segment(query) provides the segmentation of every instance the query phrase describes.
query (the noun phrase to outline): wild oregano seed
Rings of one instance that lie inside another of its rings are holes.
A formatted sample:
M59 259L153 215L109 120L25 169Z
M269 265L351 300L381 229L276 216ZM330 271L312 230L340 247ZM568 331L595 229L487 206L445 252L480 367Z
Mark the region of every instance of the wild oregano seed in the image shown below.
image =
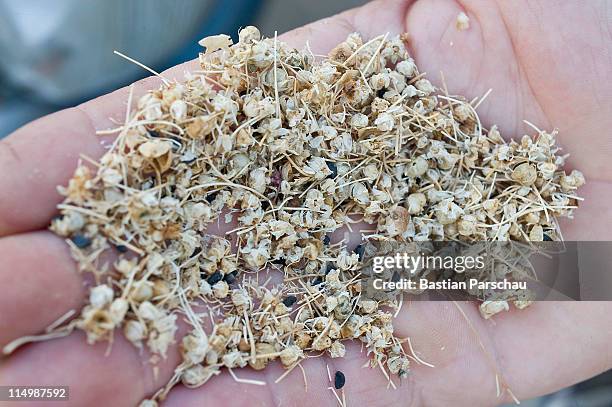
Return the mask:
M297 301L297 297L293 295L288 295L290 296L286 296L282 301L284 305L288 307L292 307L296 302Z
M336 371L334 377L334 386L336 390L339 390L343 388L346 382L346 379L344 373L340 371Z
M92 241L91 239L83 235L79 234L75 235L71 238L71 239L75 246L81 249L89 247L91 245Z

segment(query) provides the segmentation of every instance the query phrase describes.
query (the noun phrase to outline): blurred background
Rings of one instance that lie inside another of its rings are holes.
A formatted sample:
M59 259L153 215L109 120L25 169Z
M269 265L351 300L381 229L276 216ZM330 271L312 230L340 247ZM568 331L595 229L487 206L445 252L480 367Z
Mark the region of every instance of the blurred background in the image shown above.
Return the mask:
M113 50L117 50L159 71L196 57L201 48L196 41L206 36L221 33L231 34L236 39L239 26L257 25L265 36L273 36L275 30L281 33L302 25L364 3L364 0L184 0L169 1L133 0L0 0L0 117L0 138L29 121L62 108L72 106L130 83L148 75L146 71L113 54ZM548 396L521 403L530 407L612 407L612 373L608 373Z
M281 33L290 29L363 3L359 0L312 1L218 0L186 0L154 2L147 0L0 0L0 138L27 122L54 111L77 104L130 83L149 74L144 70L112 53L117 50L158 71L196 57L201 48L196 41L206 36L219 33L229 33L236 39L238 28L250 24L257 25L266 36L273 36L275 30Z

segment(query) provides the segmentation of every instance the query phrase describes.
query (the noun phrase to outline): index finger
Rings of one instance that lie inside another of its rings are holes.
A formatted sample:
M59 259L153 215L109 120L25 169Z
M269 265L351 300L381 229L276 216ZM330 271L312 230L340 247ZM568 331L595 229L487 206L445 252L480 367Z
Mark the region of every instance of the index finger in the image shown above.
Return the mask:
M0 219L0 236L44 228L56 211L56 205L63 199L56 191L57 185L63 185L70 179L80 155L83 154L96 159L102 155L111 138L96 135L95 131L113 127L124 120L129 89L124 88L73 108L55 113L28 124L0 142ZM310 49L316 54L326 53L335 44L358 29L367 36L372 25L368 19L361 19L355 24L355 16L384 12L385 16L377 16L379 23L381 17L390 23L383 29L397 32L401 30L398 17L405 1L387 1L383 8L378 1L308 25L283 35L278 38L300 49L308 42ZM170 80L181 80L184 72L197 68L197 61L192 61L167 70L161 75ZM134 100L148 89L157 88L161 82L158 78L153 77L134 83Z

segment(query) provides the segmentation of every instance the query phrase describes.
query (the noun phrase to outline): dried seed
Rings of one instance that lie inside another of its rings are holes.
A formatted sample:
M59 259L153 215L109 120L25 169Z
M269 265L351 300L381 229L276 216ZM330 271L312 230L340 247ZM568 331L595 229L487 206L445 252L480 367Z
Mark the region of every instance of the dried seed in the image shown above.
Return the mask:
M365 247L363 244L359 244L359 245L355 247L353 251L358 255L359 262L360 261L362 261L364 256L365 251Z
M68 185L59 189L66 199L50 229L88 252L72 251L82 270L95 270L97 285L90 289L89 301L71 326L85 331L88 341L110 340L114 329L121 326L128 340L162 358L173 342L181 343L182 360L173 379L197 387L225 368L251 367L261 369L278 357L286 368L294 367L310 351L325 351L329 357L343 357L346 350L341 340L359 339L376 365L401 378L409 373L409 362L393 332L392 313L399 305L394 299L369 299L362 287L365 252L370 253L369 244L388 245L440 240L470 243L486 240L557 240L558 217L571 217L578 201L576 189L586 182L581 172L564 173L564 156L559 155L554 133L538 131L537 136L506 142L497 128L483 129L474 106L458 96L442 95L419 70L407 51L403 37L378 36L366 42L353 33L325 58L314 58L309 52L292 49L277 39L263 39L255 26L240 30L238 45L222 34L202 40L207 52L200 57L201 69L188 74L185 83L171 82L145 94L128 114L130 124L123 127L116 142L94 166L79 165ZM483 301L479 310L486 319L509 307L524 308L532 302L528 294L502 301ZM351 251L343 240L331 245L331 235L345 226L355 234L363 233L363 243ZM490 267L495 278L520 277L520 271L506 266ZM126 254L106 269L102 255L109 247ZM192 326L184 340L175 336L178 317ZM210 308L212 330L203 331L202 301ZM210 233L223 221L234 229L221 237ZM272 286L266 273L270 265L282 272ZM344 386L345 376L339 372L334 376L336 389ZM361 219L369 224L367 232L350 226ZM468 29L468 20L460 15L458 29ZM401 275L394 269L390 281L400 281ZM483 277L467 269L464 277ZM305 307L295 306L302 297Z
M219 282L223 279L223 274L219 271L217 271L215 272L207 278L207 282L212 286Z
M216 51L220 49L226 49L233 43L230 36L223 34L215 35L203 38L197 43L201 46L206 48L206 54Z
M511 175L512 179L525 186L530 186L536 181L537 177L537 172L535 167L527 163L523 163L516 167L513 171Z
M223 280L229 284L231 285L232 284L235 282L236 282L236 273L235 271L224 275Z
M456 20L456 26L457 30L462 31L469 29L470 24L469 23L469 17L463 12L461 12L457 15Z
M278 259L272 260L272 263L275 264L283 266L286 265L286 259L282 258Z
M322 284L324 280L323 281L323 277L319 276L312 281L312 285L315 286Z
M71 238L71 239L75 246L82 249L90 246L92 242L91 239L83 235L79 234L75 235Z
M208 203L212 203L216 198L217 197L217 193L211 193L213 194L208 194L205 199Z
M346 379L344 373L340 371L336 371L334 377L334 386L336 390L339 390L343 388L346 382Z
M296 303L297 299L297 297L292 295L288 295L290 296L286 296L282 301L283 304L287 307L291 307Z

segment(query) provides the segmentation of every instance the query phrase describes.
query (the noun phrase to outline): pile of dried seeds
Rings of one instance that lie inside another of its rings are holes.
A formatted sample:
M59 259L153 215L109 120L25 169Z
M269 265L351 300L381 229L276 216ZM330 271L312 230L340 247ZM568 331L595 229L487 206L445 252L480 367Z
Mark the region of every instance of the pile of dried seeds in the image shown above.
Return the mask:
M373 365L405 378L414 356L392 332L394 302L383 304L360 297L360 248L347 247L346 240L333 242L329 234L344 227L371 240L423 241L428 240L515 240L523 242L561 239L556 217L570 217L580 198L575 195L585 178L577 171L565 174L553 133L536 131L537 135L506 143L496 128L483 129L475 110L478 105L439 91L419 72L401 37L380 36L366 42L354 33L323 58L291 48L275 39L261 39L256 27L247 27L239 32L238 44L223 34L202 40L201 70L189 74L184 83L169 83L141 98L117 132L118 138L99 162L81 164L62 193L66 196L51 230L67 238L81 270L96 276L88 304L70 326L84 330L90 342L112 339L113 331L119 328L136 347L146 346L156 357L164 357L172 343L179 342L183 360L170 384L155 396L160 399L178 380L187 386L200 386L224 367L262 369L275 358L291 370L312 352L325 352L332 358L345 356L344 340L357 339L364 344ZM179 318L190 323L190 333L181 339L176 337ZM117 258L110 264L102 259L111 249ZM490 313L503 306L488 303L485 312ZM363 220L368 230L353 230ZM212 226L228 233L210 233Z

